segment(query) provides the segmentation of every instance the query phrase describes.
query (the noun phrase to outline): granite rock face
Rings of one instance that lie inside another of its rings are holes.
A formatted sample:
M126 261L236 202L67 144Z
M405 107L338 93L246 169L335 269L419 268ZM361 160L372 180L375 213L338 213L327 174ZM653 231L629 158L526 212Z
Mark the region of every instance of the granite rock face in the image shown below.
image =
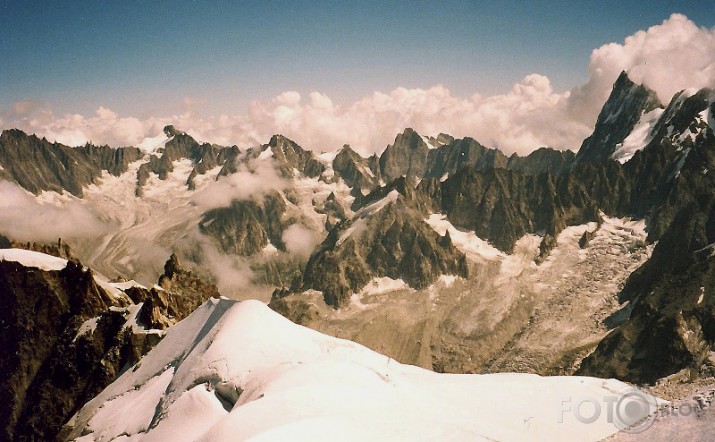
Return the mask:
M423 177L440 179L443 177L452 175L462 168L467 167L471 167L479 170L483 170L497 168L506 168L507 164L507 158L501 151L484 147L474 139L468 138L463 139L454 140L449 143L428 151L426 168Z
M337 176L343 179L348 186L356 190L369 192L379 185L381 174L377 157L363 158L346 144L335 157L333 161L333 168Z
M240 152L236 146L226 147L205 143L200 144L193 138L184 132L177 130L174 126L170 125L164 128L164 133L169 139L162 148L158 149L158 154L151 154L146 162L141 164L137 173L136 196L143 196L143 188L152 173L156 174L160 180L166 180L168 176L174 169L174 161L185 159L190 159L193 166L192 171L187 180L186 184L189 189L195 189L194 181L197 175L202 175L210 170L219 166L225 166L229 161L234 161Z
M398 135L392 145L388 145L380 157L379 163L381 175L386 182L390 182L402 176L413 178L423 176L425 172L429 148L427 144L419 134L409 127L403 133Z
M708 172L715 167L715 133L704 117L715 108L715 95L712 90L704 89L694 93L682 92L676 95L651 129L652 140L623 166L625 174L631 181L629 198L631 211L649 218L649 241L658 241L649 260L629 277L620 295L627 319L613 330L583 362L578 374L612 377L639 383L651 383L668 376L677 375L685 379L696 378L704 370L712 375L715 371L710 356L715 349L715 312L712 288L715 275L712 248L715 243L715 176Z
M281 135L274 135L267 145L262 146L261 152L267 149L271 149L274 158L277 163L282 176L286 178L292 178L295 170L309 177L318 177L325 169L322 163L315 159L312 152L304 149L293 141ZM259 154L258 149L254 153Z
M509 157L506 167L511 170L533 175L537 175L543 173L547 173L553 175L560 175L569 173L575 161L576 156L572 151L568 150L561 151L543 147L535 150L526 156L522 157L515 154Z

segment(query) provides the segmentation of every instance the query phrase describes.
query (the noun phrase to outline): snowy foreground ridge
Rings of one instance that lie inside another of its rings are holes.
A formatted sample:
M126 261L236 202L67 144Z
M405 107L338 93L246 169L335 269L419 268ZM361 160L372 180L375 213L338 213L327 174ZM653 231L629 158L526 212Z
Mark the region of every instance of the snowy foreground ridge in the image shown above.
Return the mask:
M147 355L78 412L70 422L75 428L70 438L80 441L119 441L326 440L486 440L517 441L600 440L618 431L603 412L598 420L590 424L579 422L568 410L579 397L599 401L633 390L619 381L577 377L543 377L525 374L457 375L436 373L399 363L355 343L331 337L294 324L257 301L237 302L225 299L211 300L167 332L166 337Z

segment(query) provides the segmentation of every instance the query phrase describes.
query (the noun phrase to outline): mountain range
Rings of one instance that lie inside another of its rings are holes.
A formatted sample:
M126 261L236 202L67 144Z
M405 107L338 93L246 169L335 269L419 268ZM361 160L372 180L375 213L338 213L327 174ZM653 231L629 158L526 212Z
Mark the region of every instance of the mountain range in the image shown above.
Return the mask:
M197 318L180 327L214 330L230 310L249 323L247 310L271 324L279 320L257 306L218 299L220 294L236 299L258 298L285 317L326 334L354 341L402 363L448 373L514 372L611 378L644 386L712 382L715 365L715 90L682 90L665 105L646 85L634 84L623 71L599 115L592 133L575 153L542 147L525 156L507 156L470 138L456 139L449 135L425 136L407 128L378 155L364 157L347 145L333 152L319 154L277 134L266 144L247 149L203 143L173 126L133 147L85 146L69 147L10 128L0 135L0 190L6 201L0 220L0 283L4 296L2 386L5 439L68 437L79 439L95 432L107 438L169 428L173 409L181 410L184 392L200 403L205 392L191 389L206 381L222 405L212 420L244 399L220 392L227 386L245 392L257 379L177 377L182 368L137 373L144 355L194 310ZM124 428L114 427L98 406L130 390L143 391L155 377L177 384L149 400L153 414ZM192 352L204 337L199 331L194 340L172 344L171 353ZM164 367L171 357L165 352L146 360ZM49 420L29 418L37 407L48 409ZM191 367L211 362L199 355ZM399 367L394 376L413 376Z

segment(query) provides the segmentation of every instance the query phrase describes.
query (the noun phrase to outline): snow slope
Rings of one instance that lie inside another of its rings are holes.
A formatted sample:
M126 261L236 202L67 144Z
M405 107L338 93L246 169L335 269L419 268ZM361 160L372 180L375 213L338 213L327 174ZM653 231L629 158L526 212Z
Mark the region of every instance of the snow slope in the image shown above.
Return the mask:
M47 271L56 271L64 269L67 265L67 260L38 252L20 249L0 249L0 261L8 261L17 262L26 267L32 267L41 269Z
M616 149L611 157L623 164L632 158L637 151L641 150L651 141L654 134L652 132L665 109L657 108L647 113L644 113L629 135L625 138L623 142L616 146Z
M494 260L505 257L505 254L498 250L487 241L480 238L472 231L465 231L454 227L444 214L430 214L430 216L425 220L436 232L442 236L449 232L453 244L470 259L473 260L480 258L488 260Z
M570 413L562 413L564 400L587 397L600 401L631 389L619 381L572 377L542 377L524 374L467 375L440 374L399 363L355 343L331 337L294 324L257 301L237 302L225 299L212 299L167 332L166 337L146 356L80 410L69 422L74 427L70 439L80 441L120 441L325 440L549 440L600 440L618 431L606 418L605 412L595 423L581 424Z

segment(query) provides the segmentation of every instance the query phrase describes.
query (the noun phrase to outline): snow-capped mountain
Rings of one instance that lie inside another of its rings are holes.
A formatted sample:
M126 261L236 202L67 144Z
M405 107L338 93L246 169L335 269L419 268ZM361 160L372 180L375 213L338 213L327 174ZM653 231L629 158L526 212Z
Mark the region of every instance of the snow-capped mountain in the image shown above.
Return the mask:
M299 440L468 440L535 441L568 440L597 441L619 430L604 414L596 422L585 424L564 410L563 402L580 396L603 402L611 395L637 391L619 381L572 377L548 378L524 374L464 375L439 374L403 364L352 342L330 337L292 323L257 301L235 301L222 299L208 301L188 318L170 329L164 339L136 365L127 371L75 415L66 428L69 440L83 441L126 440L158 441Z
M584 141L578 152L577 161L601 162L610 157L624 158L623 146L632 135L641 131L640 125L645 121L649 121L663 106L655 93L646 86L633 83L624 70L620 75L613 86L612 93L599 114L593 134Z
M406 128L381 154L365 158L347 146L332 152L317 154L280 135L250 149L201 143L173 126L133 147L65 146L9 129L0 134L0 242L54 240L60 235L82 262L103 274L136 280L151 288L160 276L172 273L161 266L172 253L233 298L260 298L286 317L320 331L359 342L399 361L438 371L464 373L516 371L548 375L593 375L650 384L715 376L715 300L712 252L715 236L715 94L710 90L684 90L664 106L647 86L634 84L624 71L617 80L595 126L577 154L542 147L525 157L507 156L470 138L428 137ZM112 421L105 416L91 424L97 408L78 414L75 430L113 433ZM145 413L126 434L146 428L166 428L165 416ZM162 403L173 410L205 399L204 392L180 406L173 401L193 390L179 385ZM159 372L134 381L152 391L178 372L154 379ZM156 322L166 327L176 319L169 309L179 298L166 300ZM239 310L222 301L203 309ZM271 316L257 308L244 307L272 324ZM172 293L170 275L158 284ZM222 407L211 419L234 415ZM199 287L188 283L185 293L190 296ZM129 298L134 305L148 300ZM390 375L403 376L402 367Z

